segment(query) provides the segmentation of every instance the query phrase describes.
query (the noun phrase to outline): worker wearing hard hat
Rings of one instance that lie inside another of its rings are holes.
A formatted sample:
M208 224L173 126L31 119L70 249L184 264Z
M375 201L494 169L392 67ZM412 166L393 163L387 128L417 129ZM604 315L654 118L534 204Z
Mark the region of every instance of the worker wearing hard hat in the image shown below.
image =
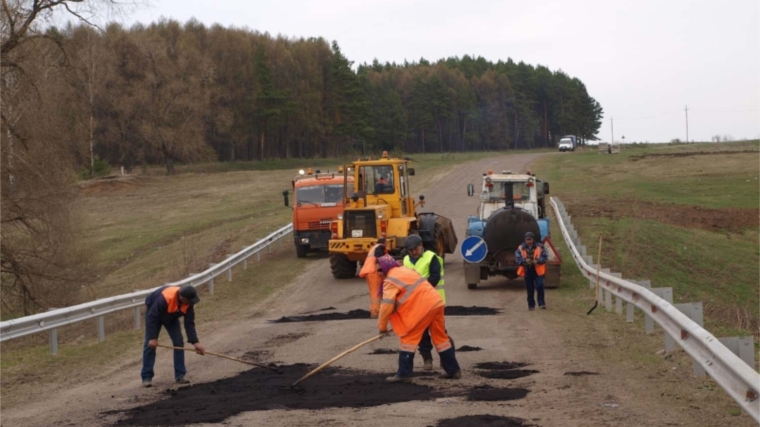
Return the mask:
M382 287L382 298L378 326L381 333L388 333L387 325L390 320L393 330L400 339L399 363L397 374L385 380L389 382L410 382L413 371L414 354L425 330L430 330L432 341L439 355L444 371L443 378L457 379L461 378L461 371L455 356L455 350L446 332L444 314L444 304L440 295L427 280L412 269L401 266L388 254L377 259L377 263L384 276Z
M376 258L385 255L386 250L384 244L377 244L370 249L367 258L363 264L359 274L360 277L365 278L368 284L370 301L370 318L377 318L380 310L381 292L381 286L383 279L382 273L377 266Z
M444 274L442 258L433 252L425 249L421 238L417 235L409 235L406 239L404 245L408 253L403 260L404 267L413 269L429 282L439 293L445 306L446 300L443 276ZM432 352L433 346L431 340L429 331L425 330L419 344L419 351L423 359L423 369L428 370L433 370L432 359Z
M529 310L534 310L536 305L535 296L537 296L538 304L539 308L546 309L544 294L544 279L546 268L547 254L542 244L534 241L534 234L531 232L526 232L524 243L519 246L515 253L516 262L519 266L517 272L518 276L524 277L527 291L527 300Z
M205 349L199 342L195 328L194 319L194 305L198 304L200 300L194 287L187 285L182 287L174 286L166 286L158 288L147 297L145 303L147 307L145 322L145 338L143 354L143 365L141 373L143 387L151 387L154 374L153 368L155 361L158 335L162 326L166 329L175 347L184 347L183 338L179 318L184 316L184 325L188 340L194 347L196 352L201 355L205 354ZM181 384L190 383L185 377L184 350L174 350L174 359L175 381Z

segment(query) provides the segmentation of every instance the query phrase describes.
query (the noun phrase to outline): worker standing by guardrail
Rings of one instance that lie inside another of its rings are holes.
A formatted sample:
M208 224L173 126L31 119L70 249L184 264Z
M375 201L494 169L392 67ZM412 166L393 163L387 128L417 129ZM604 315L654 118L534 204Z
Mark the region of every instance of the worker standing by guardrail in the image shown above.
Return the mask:
M528 295L527 299L529 310L534 310L536 302L534 297L537 293L538 304L541 309L545 309L546 307L544 296L544 278L546 270L546 266L547 254L542 244L534 241L534 236L532 232L525 233L525 242L515 251L516 262L519 266L517 273L519 276L524 277Z
M196 352L201 355L205 354L205 349L199 342L195 328L194 317L194 305L200 302L196 289L192 286L165 286L157 289L147 297L145 303L147 307L145 325L145 338L143 354L143 365L141 373L143 387L152 387L153 369L155 361L158 335L162 326L166 329L172 341L174 347L184 347L183 338L179 318L184 317L185 329L189 343L193 344ZM174 350L175 382L182 384L190 383L185 377L184 350Z

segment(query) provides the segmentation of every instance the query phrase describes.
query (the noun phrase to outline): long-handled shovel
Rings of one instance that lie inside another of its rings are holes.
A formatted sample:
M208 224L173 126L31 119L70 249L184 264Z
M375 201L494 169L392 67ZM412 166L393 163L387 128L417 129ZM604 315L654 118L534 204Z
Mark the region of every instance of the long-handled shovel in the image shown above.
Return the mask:
M279 374L283 374L279 369L262 364L257 363L233 357L221 354L208 351L205 351L205 354L227 359L254 366L271 370ZM158 347L177 350L182 350L190 352L195 352L194 348L177 347L169 346L158 344Z
M380 334L357 345L341 353L335 357L324 363L308 373L292 384L291 387L292 388L296 386L300 383L304 381L329 365L350 353L357 350L365 345L383 338L387 334Z
M596 287L596 297L594 305L586 314L589 315L597 308L599 299L599 279L601 268L601 257L602 241L602 237L600 234L599 245L597 263Z

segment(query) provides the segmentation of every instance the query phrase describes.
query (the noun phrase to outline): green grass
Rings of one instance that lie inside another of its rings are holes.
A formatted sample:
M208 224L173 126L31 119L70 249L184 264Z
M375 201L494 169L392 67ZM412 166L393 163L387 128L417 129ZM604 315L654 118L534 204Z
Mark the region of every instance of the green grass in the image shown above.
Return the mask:
M551 183L552 196L560 198L567 206L574 225L596 261L596 245L601 234L604 238L602 265L633 279L651 279L654 287L673 287L675 303L703 301L705 316L705 327L717 336L757 334L760 315L760 250L758 244L760 233L757 225L733 232L724 230L709 231L670 217L697 206L717 210L717 216L727 208L754 209L755 216L760 202L759 182L760 166L758 153L721 154L681 157L647 157L634 161L634 157L642 155L724 150L737 151L758 150L758 141L732 144L702 144L626 147L620 155L607 155L588 152L544 157L532 166L537 175ZM659 219L643 218L625 207L648 201L647 209L662 209L667 216ZM561 291L571 294L577 291L573 284L576 269L574 264L568 276L571 286ZM597 214L595 209L613 209L618 214L611 217Z

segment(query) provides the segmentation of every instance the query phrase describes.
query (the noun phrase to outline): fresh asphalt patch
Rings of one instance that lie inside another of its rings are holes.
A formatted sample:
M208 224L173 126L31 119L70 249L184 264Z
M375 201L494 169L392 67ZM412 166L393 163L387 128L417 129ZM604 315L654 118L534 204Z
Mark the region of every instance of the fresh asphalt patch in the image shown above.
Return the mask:
M298 409L317 410L325 408L361 408L401 402L433 399L445 395L428 386L414 383L389 384L384 381L389 373L372 373L361 371L328 367L296 388L289 386L315 366L304 364L280 366L284 374L280 375L261 369L252 369L230 378L180 388L159 401L124 411L111 411L105 415L122 415L116 426L172 426L202 423L219 423L228 418L244 412L280 409Z
M474 367L478 369L493 370L509 370L521 368L527 366L527 363L517 362L510 362L507 361L503 362L490 362L476 363Z
M369 353L367 354L372 355L383 355L394 354L398 354L398 350L392 349L380 348L382 349L376 349Z
M525 398L529 392L529 390L522 388L500 388L486 385L484 386L478 386L471 389L468 395L468 400L473 401L486 401L490 402L495 401L505 401L521 399Z
M343 320L364 319L370 319L370 311L362 309L355 309L345 313L327 313L292 316L284 316L278 319L269 321L272 323L283 323L299 322L322 321ZM445 306L445 316L468 316L495 315L499 314L501 310L496 308L473 306L469 307L461 306ZM317 311L333 309L328 308Z
M465 352L480 351L483 349L479 347L467 346L469 345L464 345L457 349L456 348L456 352Z
M575 371L571 372L565 372L564 375L569 376L586 376L595 375L599 375L601 374L597 372L581 371Z
M527 423L527 420L512 417L508 417L489 415L469 415L459 417L440 420L436 425L436 427L530 427L536 425Z
M490 370L486 371L478 372L478 375L485 378L494 379L515 379L524 377L540 372L536 370L529 370L515 369L513 370Z

